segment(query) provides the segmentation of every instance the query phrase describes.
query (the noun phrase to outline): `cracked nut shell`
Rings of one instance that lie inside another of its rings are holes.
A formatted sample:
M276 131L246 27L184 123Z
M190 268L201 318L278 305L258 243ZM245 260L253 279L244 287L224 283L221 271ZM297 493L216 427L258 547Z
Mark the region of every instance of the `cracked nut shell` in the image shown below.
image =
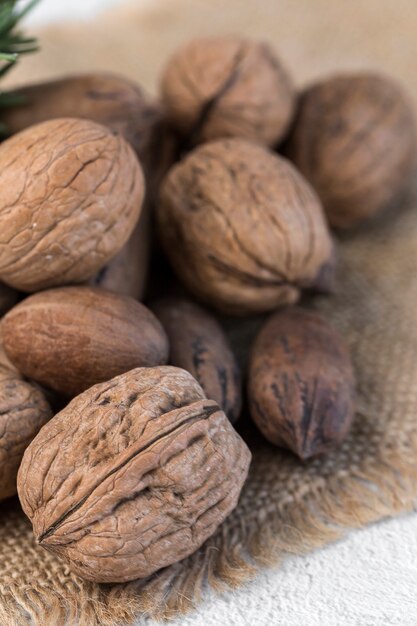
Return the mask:
M255 340L251 353L249 372L249 400L251 416L265 437L274 444L291 450L303 460L327 451L342 441L347 434L354 416L354 379L349 354L342 337L319 314L296 307L291 307L276 313L266 322Z
M168 356L168 342L162 326L153 314L144 306L131 298L97 288L85 287L64 287L34 294L12 309L3 319L2 325L4 346L7 356L22 374L56 391L70 395L75 395L97 383L104 381L131 369L144 366L149 367L166 363Z
M215 401L205 399L202 389L189 373L172 366L134 370L92 388L77 397L45 426L26 451L18 474L18 492L23 509L30 519L38 543L67 561L76 574L96 582L121 582L144 577L191 554L211 535L235 506L248 470L251 454Z
M333 76L308 88L300 99L299 110L288 145L288 155L315 188L322 201L330 223L337 228L346 229L357 226L383 209L401 193L409 180L417 155L416 129L414 113L410 103L399 85L385 77L371 74Z
M288 128L294 111L295 95L291 79L272 49L267 44L252 41L239 37L229 36L193 40L174 54L164 72L161 86L162 98L170 118L175 126L193 142L202 142L223 137L238 136L272 146L282 139Z
M201 386L208 398L216 401L232 423L236 421L240 414L242 402L241 376L237 362L225 334L216 319L201 307L187 300L179 298L168 298L155 302L151 307L163 326L168 336L170 347L170 364L184 369L191 373Z
M209 143L197 148L170 170L162 186L158 210L160 236L166 252L175 270L192 292L210 304L229 313L240 314L266 311L297 300L302 288L313 287L319 275L332 258L333 246L319 200L309 185L288 161L260 146L240 139L228 139Z
M52 412L43 394L39 388L28 382L24 381L18 373L0 363L0 501L17 494L16 479L18 470L24 451L43 425L52 417Z
M144 193L144 182L141 168L133 151L124 139L114 135L106 128L86 120L61 119L45 122L21 132L0 144L0 279L18 289L28 292L71 282L82 282L90 278L120 250L131 234L139 217Z

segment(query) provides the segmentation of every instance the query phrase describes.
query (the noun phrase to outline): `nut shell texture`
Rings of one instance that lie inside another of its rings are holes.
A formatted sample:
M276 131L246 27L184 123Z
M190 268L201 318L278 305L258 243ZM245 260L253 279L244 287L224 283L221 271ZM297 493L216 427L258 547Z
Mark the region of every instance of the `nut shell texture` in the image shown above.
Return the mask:
M156 318L145 306L128 297L114 294L109 291L87 287L65 287L46 291L30 296L10 311L5 317L2 324L4 348L9 358L21 373L59 392L74 395L98 383L136 367L160 365L166 363L168 356L168 342L162 327Z
M301 289L313 285L318 274L331 257L333 246L319 201L314 192L288 161L257 145L240 139L230 139L208 143L196 149L169 172L162 187L158 215L161 238L172 265L191 291L209 303L226 312L241 314L266 311L297 300Z
M43 425L52 417L52 412L40 389L22 379L19 374L0 363L0 501L17 493L16 480L18 470L24 451Z
M195 551L213 532L235 506L248 469L250 452L215 402L205 399L200 386L187 372L170 366L134 370L90 389L76 398L43 429L26 452L19 473L18 482L19 496L24 510L32 522L37 541L69 562L71 569L80 576L100 582L120 582L145 577Z
M200 384L208 398L215 400L233 423L239 417L242 401L242 383L237 362L226 337L221 327L214 317L202 308L192 302L178 298L167 298L154 304L152 308L168 335L170 347L170 363L175 366L183 368L192 374Z
M123 138L113 135L108 129L87 120L60 119L42 123L23 131L4 142L0 147L0 278L9 285L24 291L34 291L57 285L87 280L120 250L130 235L139 217L144 193L144 182L141 168L132 149Z
M319 194L331 224L339 228L355 227L381 210L401 193L409 180L417 155L416 127L413 108L399 85L385 77L371 74L334 76L312 86L302 95L299 110L289 143L288 154Z
M223 137L238 136L272 146L282 139L292 118L295 101L295 96L290 77L273 51L267 44L249 41L242 38L229 36L194 40L175 53L167 66L162 81L162 99L174 124L193 141L202 142Z
M265 437L274 444L290 449L303 460L327 451L342 441L350 428L354 413L354 379L348 351L341 336L316 313L297 308L288 308L273 315L265 324L256 339L252 349L249 373L249 399L251 416Z

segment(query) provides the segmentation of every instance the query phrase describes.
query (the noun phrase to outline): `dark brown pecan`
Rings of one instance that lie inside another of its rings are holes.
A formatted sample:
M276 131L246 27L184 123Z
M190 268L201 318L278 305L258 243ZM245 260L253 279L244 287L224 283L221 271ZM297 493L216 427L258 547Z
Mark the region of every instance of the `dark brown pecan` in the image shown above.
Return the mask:
M0 278L8 284L24 291L33 291L55 285L88 280L121 249L135 227L140 214L144 191L143 173L131 148L122 137L113 135L108 129L89 121L69 119L61 119L42 123L19 133L0 145L0 184L2 191L0 202Z
M240 413L242 401L241 380L239 368L228 341L221 327L214 317L199 306L187 300L176 298L167 298L154 303L151 307L162 324L168 336L170 347L170 363L175 366L183 368L192 374L200 384L208 398L215 400L233 423L238 419Z
M386 77L363 73L365 74L335 76L313 85L305 91L301 98L299 110L288 145L288 154L300 170L317 190L332 225L339 228L352 228L377 213L400 194L409 179L417 154L415 118L412 106L400 86Z
M341 336L316 313L293 307L274 314L262 328L253 345L249 373L249 398L251 415L265 437L274 444L290 449L303 459L325 452L342 441L349 429L354 416L354 379L348 351Z
M160 365L166 363L168 356L168 342L161 324L147 308L133 299L96 288L84 287L67 287L44 291L29 297L11 310L3 319L2 323L4 347L7 355L21 373L56 391L70 395L74 395L99 382L104 381L135 367Z
M170 118L177 128L188 137L192 144L222 137L239 136L272 146L282 139L289 125L294 111L295 95L290 77L273 51L267 44L250 41L240 37L229 36L197 39L189 43L173 55L165 70L162 81L162 98Z
M189 555L207 539L235 506L248 471L250 452L216 403L205 398L202 389L189 373L174 367L139 368L94 387L78 396L41 431L26 451L18 476L18 492L24 510L32 522L38 543L66 560L74 572L88 579L100 582L120 582L144 577Z
M40 389L22 379L18 373L0 363L0 501L17 493L16 480L18 470L24 451L43 425L52 417L52 412Z
M241 314L266 311L297 300L302 288L313 286L324 265L328 263L333 251L333 246L318 198L308 184L289 162L266 149L241 139L214 141L197 148L169 172L162 186L158 215L161 239L172 265L191 291L209 303L226 312Z

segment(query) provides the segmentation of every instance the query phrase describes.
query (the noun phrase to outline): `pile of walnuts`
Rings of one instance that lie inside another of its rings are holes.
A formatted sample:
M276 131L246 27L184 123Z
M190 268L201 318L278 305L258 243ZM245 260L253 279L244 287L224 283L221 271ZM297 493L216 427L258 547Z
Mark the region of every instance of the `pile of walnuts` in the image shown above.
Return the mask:
M374 74L331 76L298 94L286 69L268 45L236 37L194 40L170 59L162 78L160 102L153 102L134 84L117 76L93 75L68 78L21 89L24 104L1 112L11 136L0 145L0 494L2 500L17 494L39 544L66 560L74 572L96 582L120 582L144 577L195 552L235 507L248 473L251 453L236 429L250 416L266 439L306 460L337 445L346 436L354 415L354 377L345 341L315 311L296 305L303 294L330 293L337 282L337 239L330 229L355 229L391 205L406 189L417 154L413 109L400 87L388 78ZM224 330L224 313L238 334L245 317L270 313L251 346L249 362L242 372Z

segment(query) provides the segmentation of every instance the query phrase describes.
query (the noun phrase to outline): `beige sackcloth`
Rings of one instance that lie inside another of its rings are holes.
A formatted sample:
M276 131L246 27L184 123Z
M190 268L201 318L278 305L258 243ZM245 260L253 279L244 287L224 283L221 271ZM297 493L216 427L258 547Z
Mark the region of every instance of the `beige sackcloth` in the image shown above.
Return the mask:
M341 537L348 530L411 509L417 500L417 183L406 198L381 219L357 233L343 237L338 287L335 296L317 299L316 306L344 333L351 348L358 384L357 416L350 436L343 446L326 457L303 463L257 439L253 443L254 459L238 508L196 554L146 580L123 585L99 586L73 576L65 564L35 544L29 524L15 502L0 505L0 626L25 625L32 622L40 626L82 625L107 626L125 623L144 613L157 617L170 617L197 604L207 584L219 589L240 584L256 573L256 569L289 553L300 554ZM12 77L17 83L93 69L114 70L138 80L152 91L156 91L158 74L166 58L178 44L197 34L243 33L269 41L287 62L299 85L335 70L377 68L397 76L417 100L417 65L416 61L417 3L413 0L165 0L155 0L144 7L133 2L91 23L55 26L41 32L42 53L23 62ZM239 332L233 339L242 346L246 335Z

